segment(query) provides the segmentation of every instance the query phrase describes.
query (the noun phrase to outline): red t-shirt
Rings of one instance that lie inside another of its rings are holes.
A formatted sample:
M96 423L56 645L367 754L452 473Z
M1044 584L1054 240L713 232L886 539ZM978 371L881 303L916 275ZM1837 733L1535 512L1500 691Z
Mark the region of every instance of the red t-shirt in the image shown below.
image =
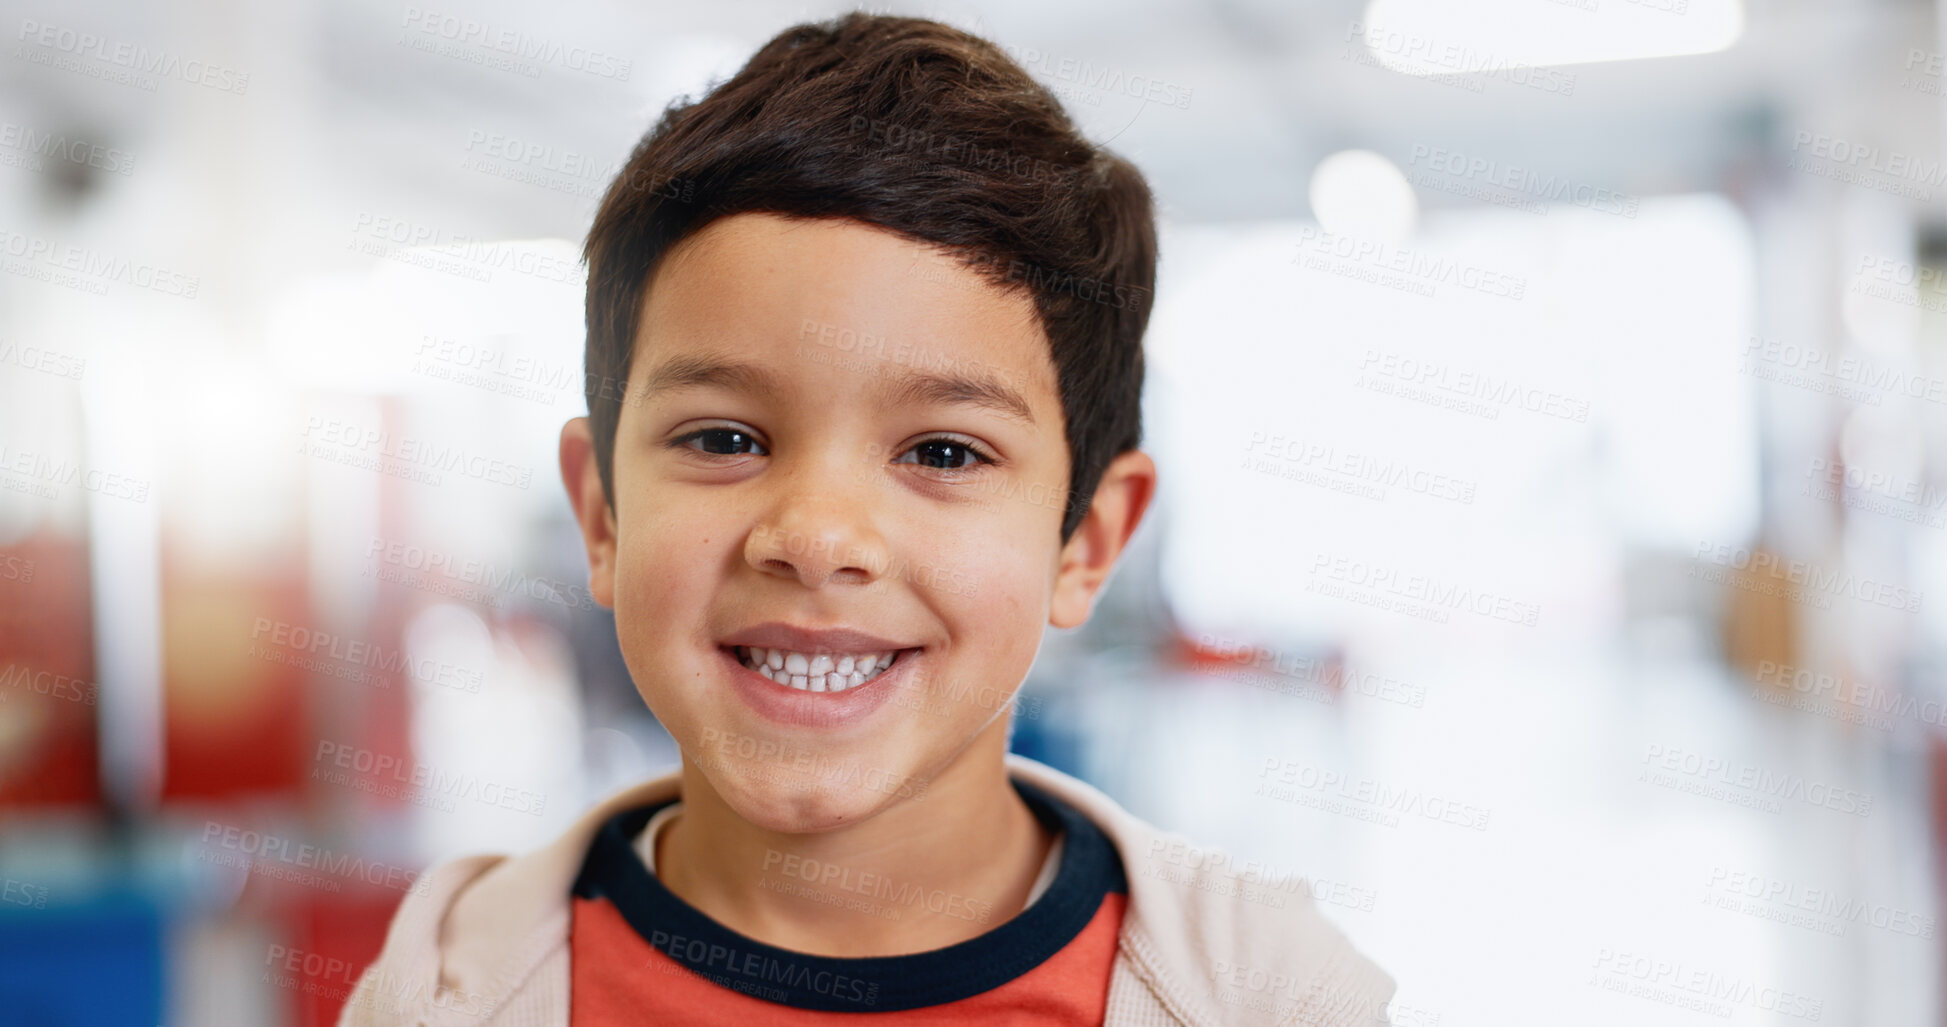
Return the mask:
M863 1017L884 1025L981 1023L1095 1025L1104 1020L1108 984L1127 895L1126 877L1112 844L1093 823L1051 795L1017 780L1014 785L1038 818L1063 838L1059 866L1046 890L1017 916L970 940L930 952L888 957L842 958L801 954L752 940L715 922L664 887L636 853L632 841L660 806L624 811L599 830L574 888L570 950L572 1027L613 1027L624 1024L827 1024ZM862 885L860 899L887 908L944 898L913 889Z

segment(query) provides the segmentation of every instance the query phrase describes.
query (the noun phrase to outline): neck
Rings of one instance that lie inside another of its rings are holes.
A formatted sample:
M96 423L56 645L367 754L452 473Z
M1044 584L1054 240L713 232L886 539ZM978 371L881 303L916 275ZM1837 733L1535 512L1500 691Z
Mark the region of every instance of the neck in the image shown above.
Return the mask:
M921 799L901 799L859 822L822 832L795 835L752 826L727 805L687 757L682 769L683 811L661 832L655 857L658 878L676 895L726 927L758 941L806 954L852 958L918 953L966 941L1000 925L1021 911L1054 839L1009 783L1004 765L1006 717L997 720L929 782Z

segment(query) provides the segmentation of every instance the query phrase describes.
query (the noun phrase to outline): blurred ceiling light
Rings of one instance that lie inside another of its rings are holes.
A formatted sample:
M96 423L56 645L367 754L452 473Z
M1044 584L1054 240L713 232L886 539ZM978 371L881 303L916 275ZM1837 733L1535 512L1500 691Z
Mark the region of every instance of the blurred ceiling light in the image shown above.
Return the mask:
M1745 19L1741 0L1369 0L1361 23L1352 27L1380 65L1409 75L1493 75L1509 69L1710 53L1728 48L1742 36Z
M1419 210L1413 189L1400 169L1384 156L1369 150L1346 150L1329 155L1318 164L1311 177L1308 195L1314 216L1326 231L1386 242L1397 242L1411 234Z
M162 363L151 371L152 386L163 399L148 426L121 428L154 432L157 470L172 500L160 511L167 533L187 565L202 569L257 570L293 541L303 465L289 459L294 443L301 440L286 389L270 368L254 357L228 354L213 344L197 350L187 344L167 351L180 356L180 362Z

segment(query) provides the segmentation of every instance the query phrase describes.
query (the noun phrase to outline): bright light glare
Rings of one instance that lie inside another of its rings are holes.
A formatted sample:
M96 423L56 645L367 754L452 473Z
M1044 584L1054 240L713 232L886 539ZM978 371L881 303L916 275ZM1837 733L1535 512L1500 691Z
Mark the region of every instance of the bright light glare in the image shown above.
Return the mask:
M1745 23L1741 0L1568 0L1541 3L1536 0L1368 0L1362 23L1354 28L1376 60L1389 69L1416 76L1459 75L1496 76L1510 69L1709 53L1728 48L1741 37Z
M397 247L365 269L306 277L281 292L272 303L268 348L288 380L307 389L399 393L451 390L453 378L499 378L517 360L580 363L583 281L579 276L580 248L570 240L545 238L474 241L465 246ZM453 363L456 352L474 363ZM487 355L505 356L502 362L485 361Z
M1309 188L1309 197L1315 219L1329 232L1396 243L1410 234L1417 215L1417 201L1411 186L1400 169L1384 156L1367 150L1346 150L1328 156L1314 169Z

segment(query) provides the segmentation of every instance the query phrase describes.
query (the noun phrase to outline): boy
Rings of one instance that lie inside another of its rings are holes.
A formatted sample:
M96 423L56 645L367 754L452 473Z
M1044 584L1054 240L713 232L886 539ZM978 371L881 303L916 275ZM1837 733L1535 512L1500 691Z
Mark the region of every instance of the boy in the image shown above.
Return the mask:
M562 472L589 555L592 595L615 612L622 654L641 693L682 749L681 770L608 799L547 848L516 858L474 856L438 867L396 915L383 951L346 1007L343 1023L625 1024L880 1023L1192 1024L1381 1022L1393 985L1285 882L1265 881L1157 831L1083 783L1006 751L1010 706L1047 626L1079 627L1152 498L1157 472L1139 445L1142 351L1157 254L1150 191L1132 165L1083 141L1053 98L989 42L927 20L855 14L784 31L704 99L668 110L605 194L587 242L588 417L567 424L559 446Z

